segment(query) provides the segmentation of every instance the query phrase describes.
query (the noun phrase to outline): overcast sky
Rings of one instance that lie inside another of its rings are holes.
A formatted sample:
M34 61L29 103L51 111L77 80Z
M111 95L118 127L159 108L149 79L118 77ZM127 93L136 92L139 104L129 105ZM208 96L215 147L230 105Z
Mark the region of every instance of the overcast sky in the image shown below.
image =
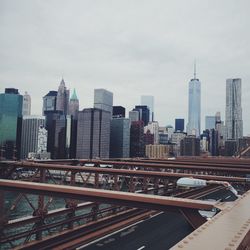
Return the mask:
M140 95L153 95L155 99L155 117L161 125L174 124L174 118L185 118L186 124L188 109L188 82L193 76L193 61L197 60L197 77L201 80L202 98L202 127L204 127L205 115L214 115L216 111L220 111L224 120L225 114L225 91L227 78L242 78L242 100L244 131L244 135L250 134L250 118L249 114L250 100L250 0L244 0L154 0L148 1L144 0L98 0L80 1L46 0L0 0L0 93L7 87L13 87L18 88L20 93L28 91L32 99L32 114L41 114L42 106L42 97L50 90L57 90L62 77L64 78L66 85L72 91L75 87L80 101L80 108L93 107L94 88L104 88L114 92L114 105L122 105L129 111L140 102Z

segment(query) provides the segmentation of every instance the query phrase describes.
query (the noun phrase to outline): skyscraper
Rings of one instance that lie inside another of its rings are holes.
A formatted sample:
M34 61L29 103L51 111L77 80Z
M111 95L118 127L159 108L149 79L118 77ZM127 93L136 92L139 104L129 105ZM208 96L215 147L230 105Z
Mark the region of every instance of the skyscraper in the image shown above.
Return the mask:
M30 95L26 92L25 93L23 96L23 104L22 113L23 117L25 115L30 115L31 113L31 99Z
M110 144L110 157L113 158L129 158L130 152L130 119L121 117L120 118L116 118L111 120Z
M0 93L0 147L1 153L0 151L0 156L7 159L13 159L17 156L16 151L18 148L18 140L20 143L20 136L21 134L18 128L18 123L20 122L22 114L23 96L19 94L18 89L10 88L6 88L4 93Z
M69 125L69 120L70 122L71 120L71 128L70 143L70 147L69 157L71 158L75 158L76 156L76 146L77 128L77 123L79 107L79 101L77 97L75 89L74 89L73 93L70 99L69 106L69 115L73 116L72 117L72 119L70 120L67 117L67 124ZM69 130L69 126L68 125L67 128L67 130ZM67 137L68 139L68 136Z
M216 120L219 118L215 116L206 116L205 119L205 129L211 130L209 129L215 129L216 125Z
M79 109L79 101L77 97L75 89L74 89L73 93L70 99L69 106L69 115L72 115L74 120L78 119L77 118L77 116Z
M200 127L201 107L201 85L200 81L196 77L196 65L194 65L194 77L189 83L189 95L188 112L188 116L187 133L190 135L194 135L197 137L201 136L200 135Z
M122 117L124 118L125 116L125 108L121 106L113 106L113 115L112 113L113 118L117 118Z
M154 96L148 95L145 95L141 96L141 105L145 105L149 108L150 112L149 121L154 121Z
M241 96L241 79L237 78L238 79L227 79L226 82L226 115L225 124L227 128L227 139L232 139L236 140L243 137L243 124L242 117Z
M181 140L180 146L180 150L181 156L200 156L200 139L195 137L196 136L187 136Z
M49 91L49 93L44 96L43 99L43 115L45 115L45 112L48 111L55 111L56 109L57 92L58 91Z
M148 123L149 122L149 118L150 114L148 106L144 105L136 105L134 109L132 110L134 111L138 111L139 113L139 120L142 120L144 122L144 126L146 126Z
M22 124L21 143L21 159L25 159L28 157L28 153L33 152L37 153L38 149L38 133L41 125L43 128L45 125L45 117L43 116L23 116Z
M76 158L85 158L89 159L96 158L109 158L110 133L110 121L111 113L107 111L99 109L93 108L89 108L87 109L83 109L83 111L79 111L78 116L77 131L77 135Z
M183 132L184 130L184 119L177 118L176 120L175 118L175 131L178 131Z
M51 153L51 158L54 159L61 159L66 158L67 154L66 153L66 139L67 123L66 116L62 114L64 113L61 111L47 111L45 112L46 120L46 128L48 132L47 151Z
M69 98L69 94L70 94L65 85L64 79L62 79L58 89L57 95L56 106L56 110L61 111L66 115L68 114Z
M138 121L135 121L131 123L130 134L130 157L143 157L145 156L145 152L144 133L144 124L142 120Z
M95 89L94 92L94 108L104 110L110 112L110 113L112 117L113 100L113 93L107 90L103 89Z
M159 144L159 125L157 121L153 121L155 122L149 122L147 126L144 127L144 134L146 134L148 130L149 131L150 131L151 134L153 134L154 140L153 139L153 144Z
M129 118L131 122L138 121L139 121L139 111L133 110L131 111L129 111Z

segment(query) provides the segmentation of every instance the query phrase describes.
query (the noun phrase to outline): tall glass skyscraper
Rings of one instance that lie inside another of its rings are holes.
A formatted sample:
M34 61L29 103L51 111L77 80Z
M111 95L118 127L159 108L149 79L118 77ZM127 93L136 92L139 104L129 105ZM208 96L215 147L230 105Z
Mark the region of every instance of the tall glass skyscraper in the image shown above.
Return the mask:
M23 96L19 94L18 89L6 88L4 93L0 93L0 147L1 151L0 153L2 157L9 159L13 159L17 148L18 130L17 131L18 123L18 119L21 119L22 115Z
M243 124L242 117L241 96L241 79L237 78L238 79L227 79L226 82L226 119L227 135L227 139L235 139L235 140L243 137Z
M189 95L188 112L188 116L187 133L190 135L194 135L197 137L201 136L200 135L200 127L201 107L201 85L200 81L196 77L196 65L194 68L194 77L189 83Z
M63 78L59 86L57 94L56 105L56 110L61 111L62 111L64 115L66 115L68 114L69 102L69 98L70 92L66 87Z
M154 121L154 96L144 95L142 96L141 97L141 105L145 105L148 106L148 107L150 111L150 116L149 121Z
M104 110L110 112L110 113L112 117L113 101L113 93L107 90L103 89L95 89L94 92L94 108Z

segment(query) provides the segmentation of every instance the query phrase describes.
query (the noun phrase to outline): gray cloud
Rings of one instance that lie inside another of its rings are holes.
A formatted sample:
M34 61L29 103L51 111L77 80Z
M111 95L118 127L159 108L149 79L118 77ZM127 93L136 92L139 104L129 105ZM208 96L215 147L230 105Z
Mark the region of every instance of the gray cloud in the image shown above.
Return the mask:
M223 116L225 111L225 84L226 78L235 77L242 77L242 98L244 126L244 134L250 134L250 118L247 114L247 109L249 105L250 87L249 57L250 53L250 35L249 31L250 19L249 14L250 4L249 0L224 0L218 1L212 0L168 1L158 0L154 1L130 0L103 1L23 0L0 0L0 92L4 91L4 87L16 86L22 93L27 89L32 97L32 112L40 114L42 106L42 96L52 89L57 89L62 75L70 89L76 88L80 101L81 108L92 106L93 100L93 89L99 87L107 88L114 93L114 103L125 106L128 110L140 102L140 94L151 94L155 96L155 105L156 117L162 125L173 124L176 117L183 117L187 119L188 83L193 73L193 62L196 57L197 62L198 76L202 83L202 117L213 114L220 110Z

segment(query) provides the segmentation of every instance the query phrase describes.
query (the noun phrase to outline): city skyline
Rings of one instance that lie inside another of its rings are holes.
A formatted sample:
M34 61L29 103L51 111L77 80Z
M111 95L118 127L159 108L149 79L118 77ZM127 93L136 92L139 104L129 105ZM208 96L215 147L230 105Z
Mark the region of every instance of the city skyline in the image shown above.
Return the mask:
M162 125L170 124L174 127L174 118L183 117L187 122L188 112L188 81L192 76L193 59L197 58L197 69L199 77L202 81L201 96L201 121L203 130L206 115L213 115L220 110L223 121L225 119L226 78L242 78L242 104L244 127L244 135L250 134L250 118L247 114L249 104L250 84L249 62L248 58L250 37L246 31L250 22L248 11L250 3L246 2L224 1L214 4L209 1L192 1L180 4L161 1L128 4L120 1L106 5L102 3L76 1L72 4L65 1L51 1L51 4L35 1L24 1L20 3L16 1L1 1L1 11L0 28L3 35L0 40L0 53L2 57L0 71L0 92L9 87L18 88L21 95L27 90L32 99L32 114L41 114L42 106L42 96L46 95L49 90L56 90L63 75L67 87L71 92L76 89L80 104L80 109L92 107L93 99L93 90L97 88L107 89L114 93L114 105L120 105L126 107L127 112L140 103L140 95L152 95L155 99L155 119ZM181 20L177 13L183 14ZM233 12L235 19L231 18Z

